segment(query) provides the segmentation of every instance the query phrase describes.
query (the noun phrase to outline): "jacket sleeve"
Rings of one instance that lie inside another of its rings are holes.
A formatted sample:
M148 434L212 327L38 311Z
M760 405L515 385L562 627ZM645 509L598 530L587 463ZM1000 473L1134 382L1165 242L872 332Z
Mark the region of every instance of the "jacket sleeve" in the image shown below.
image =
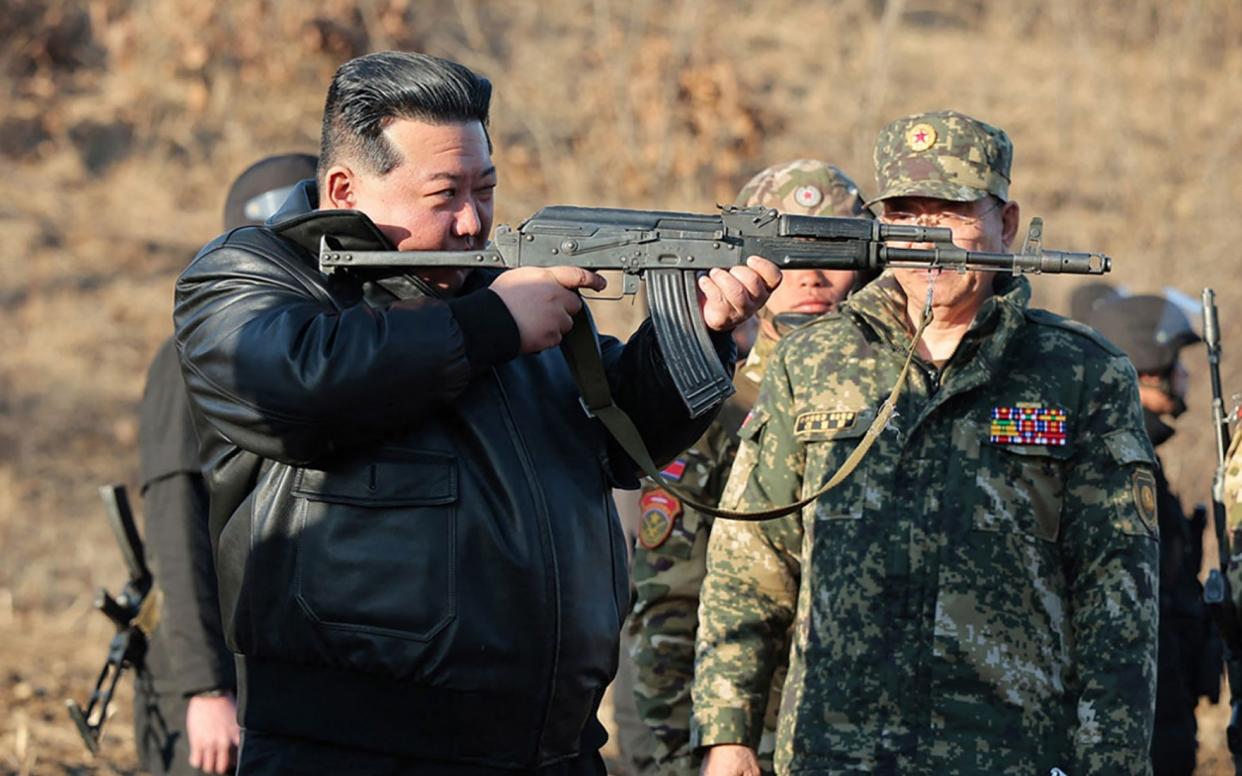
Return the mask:
M174 348L168 343L159 351L150 370L140 410L140 448L145 546L157 585L163 593L160 621L154 638L166 654L168 676L157 678L170 691L182 695L213 689L233 689L236 685L232 655L224 643L213 558L208 527L208 496L199 465L198 448L189 413L188 403Z
M251 234L245 244L236 244L235 232L206 247L177 281L175 314L176 336L186 382L193 403L215 429L234 444L261 456L296 465L308 462L343 444L371 441L417 421L462 392L480 369L516 356L519 344L516 325L499 297L485 289L448 301L430 298L397 301L382 309L363 303L338 305L273 235Z
M155 578L164 595L159 626L168 649L171 665L170 685L177 694L184 696L207 690L235 688L233 658L224 641L208 524L206 487L201 475L179 472L159 479L144 487L144 510L147 544Z
M649 318L636 331L624 345L610 337L600 337L601 357L615 402L632 419L656 465L662 465L693 444L706 430L718 412L719 407L692 420L673 380ZM638 467L611 437L607 446L615 486L625 488L638 488ZM712 332L711 339L717 355L731 376L735 363L737 350L730 333Z
M1154 720L1158 606L1158 537L1153 453L1142 422L1135 372L1126 359L1116 356L1103 361L1097 375L1086 374L1084 384L1093 386L1078 413L1083 425L1075 439L1078 448L1066 487L1062 527L1071 600L1074 660L1078 675L1077 724L1072 737L1076 773L1150 773L1149 746Z
M758 748L774 673L784 659L780 651L795 615L800 578L803 529L799 513L762 522L718 520L714 523L708 549L707 572L701 593L693 693L692 746L700 747L733 742ZM800 496L805 461L792 429L792 395L780 351L764 377L758 403L740 431L741 444L720 504L726 508L752 510L790 504Z

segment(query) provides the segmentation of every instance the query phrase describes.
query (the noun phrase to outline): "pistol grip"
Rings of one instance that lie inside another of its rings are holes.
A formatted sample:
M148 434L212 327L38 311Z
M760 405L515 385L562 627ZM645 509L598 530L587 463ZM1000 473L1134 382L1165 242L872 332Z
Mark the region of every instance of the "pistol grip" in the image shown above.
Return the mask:
M692 418L701 416L734 392L732 381L721 363L700 312L695 271L676 269L649 270L646 277L647 293L652 322L666 363L677 388Z

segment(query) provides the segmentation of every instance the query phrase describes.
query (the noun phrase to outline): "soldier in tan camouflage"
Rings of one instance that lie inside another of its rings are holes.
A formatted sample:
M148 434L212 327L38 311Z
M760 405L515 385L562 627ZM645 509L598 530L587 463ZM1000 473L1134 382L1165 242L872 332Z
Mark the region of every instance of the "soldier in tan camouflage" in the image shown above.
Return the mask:
M1242 535L1242 394L1235 394L1233 398L1234 407L1229 415L1230 445L1226 453L1222 483L1224 503L1227 517L1227 536L1230 543L1230 551L1235 557L1242 552L1242 543L1238 540ZM1235 606L1242 608L1242 563L1229 562L1228 575Z
M632 572L637 595L625 636L634 662L634 693L639 714L652 733L653 762L632 764L638 773L698 774L701 757L690 749L690 699L700 588L706 569L706 549L713 518L686 508L668 492L646 480L641 494L642 516ZM704 436L663 471L689 495L707 503L717 503L737 447L736 431L756 400L765 362L784 328L830 311L860 282L859 274L852 271L786 270L782 282L760 314L758 335L733 381L737 390ZM854 182L832 164L804 159L770 167L757 175L738 193L737 205L761 205L796 214L871 217ZM773 678L766 736L760 746L760 760L770 772L781 677Z
M828 314L784 337L770 358L756 405L739 432L742 441L720 504L750 511L786 505L818 490L855 450L895 384L902 383L894 414L850 476L796 514L764 522L717 521L710 538L698 629L692 745L709 747L702 773L711 776L759 773L756 757L773 673L785 658L781 642L791 632L775 757L776 773L971 774L1148 774L1155 689L1158 546L1152 448L1143 427L1134 368L1120 351L1086 326L1030 307L1027 279L976 272L935 274L911 269L890 271ZM959 113L941 112L903 118L882 130L875 154L883 221L948 226L956 244L969 250L1006 251L1017 233L1019 210L1008 191L1012 146L1005 132ZM902 370L928 298L934 316L916 349L913 369Z

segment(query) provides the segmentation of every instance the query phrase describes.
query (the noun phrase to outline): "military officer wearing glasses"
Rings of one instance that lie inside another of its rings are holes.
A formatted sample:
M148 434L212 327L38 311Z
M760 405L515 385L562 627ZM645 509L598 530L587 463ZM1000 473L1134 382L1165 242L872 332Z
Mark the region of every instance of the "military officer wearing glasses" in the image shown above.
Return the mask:
M723 507L756 510L786 505L819 489L855 450L899 376L926 306L933 312L890 421L850 477L796 514L765 522L718 521L711 536L701 607L693 694L695 743L707 749L704 774L753 774L767 693L784 634L793 627L776 747L777 773L1148 774L1155 685L1158 551L1152 452L1143 424L1134 369L1121 351L1084 326L1032 307L1028 280L999 274L891 270L829 314L784 337L771 360L722 499ZM882 130L874 153L882 221L949 226L959 247L983 251L1008 250L1017 233L1020 209L1008 192L1013 145L1004 131L957 112L936 112L899 119Z

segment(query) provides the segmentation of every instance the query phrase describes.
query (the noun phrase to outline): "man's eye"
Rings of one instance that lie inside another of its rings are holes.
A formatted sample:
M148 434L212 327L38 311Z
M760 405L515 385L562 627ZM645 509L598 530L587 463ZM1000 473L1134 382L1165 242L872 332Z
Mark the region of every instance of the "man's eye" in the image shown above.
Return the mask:
M430 196L441 199L450 200L456 197L457 191L453 188L449 188L434 192Z
M489 199L493 196L496 185L492 183L491 185L485 186L475 190L476 196L483 199Z

